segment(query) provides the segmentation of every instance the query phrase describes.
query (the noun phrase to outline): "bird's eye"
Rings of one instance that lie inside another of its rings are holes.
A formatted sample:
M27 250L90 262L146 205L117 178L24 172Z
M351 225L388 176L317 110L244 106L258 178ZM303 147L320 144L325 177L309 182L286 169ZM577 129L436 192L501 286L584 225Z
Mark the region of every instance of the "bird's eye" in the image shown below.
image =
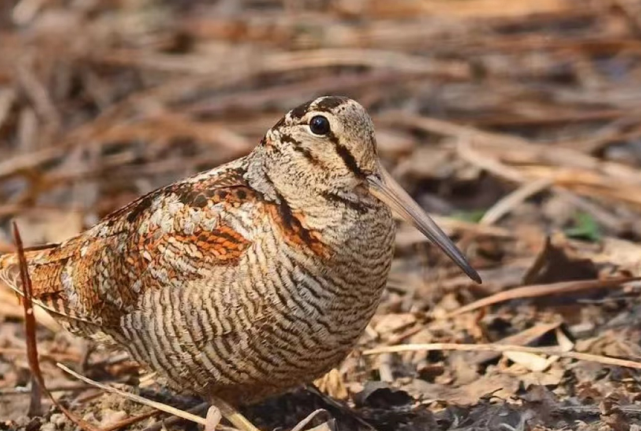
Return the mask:
M328 119L323 116L319 115L311 118L309 125L310 129L314 134L319 135L327 135L330 131L330 124Z

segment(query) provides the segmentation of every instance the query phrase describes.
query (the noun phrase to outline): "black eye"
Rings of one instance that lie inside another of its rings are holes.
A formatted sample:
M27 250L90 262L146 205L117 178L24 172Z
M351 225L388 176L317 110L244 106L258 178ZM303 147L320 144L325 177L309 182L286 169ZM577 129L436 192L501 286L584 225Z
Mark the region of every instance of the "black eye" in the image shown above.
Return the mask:
M312 132L317 135L327 135L330 131L330 125L329 121L326 117L318 115L319 116L315 116L310 120L309 125Z

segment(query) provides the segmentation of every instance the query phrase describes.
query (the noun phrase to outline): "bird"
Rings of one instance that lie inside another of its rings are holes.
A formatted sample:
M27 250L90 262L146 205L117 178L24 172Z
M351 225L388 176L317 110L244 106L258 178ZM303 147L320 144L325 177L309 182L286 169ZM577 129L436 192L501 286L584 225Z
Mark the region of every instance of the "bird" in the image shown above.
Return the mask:
M213 405L222 404L221 413L240 429L255 430L235 409L314 380L338 365L353 349L381 300L392 262L396 224L393 213L412 224L451 258L474 282L482 281L457 247L384 168L378 156L373 122L364 107L354 100L341 96L322 96L289 110L265 135L248 155L150 192L102 219L98 224L64 242L27 249L25 255L32 284L34 304L45 309L70 332L106 345L123 347L137 361L157 373L162 383L177 391L199 395ZM0 255L0 278L11 288L22 295L18 255Z

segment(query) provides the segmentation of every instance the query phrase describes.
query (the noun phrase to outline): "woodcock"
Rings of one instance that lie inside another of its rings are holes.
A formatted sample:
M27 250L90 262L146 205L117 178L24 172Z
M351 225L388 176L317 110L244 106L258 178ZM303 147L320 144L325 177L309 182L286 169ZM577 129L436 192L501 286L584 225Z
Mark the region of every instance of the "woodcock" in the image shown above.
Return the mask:
M373 123L363 107L349 98L330 96L315 99L288 112L267 134L248 156L153 191L112 214L87 231L62 243L43 246L27 252L35 302L53 315L71 332L125 348L134 358L158 373L173 389L194 392L210 400L221 399L233 404L250 403L319 377L337 365L350 352L375 311L385 287L393 255L395 227L392 210L410 222L435 243L475 281L481 280L450 240L386 172L378 161ZM21 291L16 255L0 256L0 277L13 289Z

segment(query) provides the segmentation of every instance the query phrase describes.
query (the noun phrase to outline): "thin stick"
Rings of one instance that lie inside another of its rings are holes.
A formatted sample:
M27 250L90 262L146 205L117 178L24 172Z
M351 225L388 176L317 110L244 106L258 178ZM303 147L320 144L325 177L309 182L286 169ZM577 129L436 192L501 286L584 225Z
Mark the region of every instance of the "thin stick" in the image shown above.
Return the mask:
M31 371L31 385L29 409L28 413L30 417L42 415L42 395L44 384L39 363L35 331L36 325L32 300L33 295L31 281L28 272L28 267L20 234L16 224L14 221L14 237L18 252L20 276L22 283L25 298L22 302L24 310L25 322L26 344L28 364Z
M183 419L173 416L172 416L165 419L157 421L146 428L142 431L158 431L162 429L168 428L176 424ZM188 413L206 412L209 405L210 404L206 402L204 402L188 410ZM220 426L219 426L220 429L225 429Z
M211 397L212 402L220 411L224 417L236 427L241 430L246 431L260 431L246 418L239 412L230 405L223 400L217 397Z
M83 384L77 384L73 385L70 385L55 387L48 388L49 392L53 393L58 392L69 392L83 390L92 388L92 386ZM10 389L0 389L0 398L4 397L19 396L24 396L30 394L23 388L14 388Z
M533 285L525 286L498 293L474 302L458 309L448 314L443 318L450 318L481 308L498 303L514 299L531 298L553 295L554 294L566 294L586 290L601 288L615 288L625 283L633 281L641 280L641 277L622 277L613 279L601 280L573 281L538 285Z
M65 353L39 352L39 358L55 362L64 361L76 361L79 359L78 355L71 354ZM19 348L0 348L0 355L13 355L26 356L28 352Z
M32 383L48 396L56 407L62 411L75 425L85 431L97 431L99 430L87 422L78 418L67 409L60 404L46 388L39 364L37 345L35 334L36 326L32 299L33 293L31 281L28 271L28 266L20 233L17 224L13 221L13 231L14 239L17 249L17 254L19 262L20 275L23 291L23 302L25 314L25 326L27 349L27 355L29 366L33 376ZM41 396L39 392L33 392L34 396Z
M550 356L557 356L591 362L636 369L641 369L641 362L610 357L569 351L564 351L557 348L548 348L511 345L485 344L467 344L445 343L432 343L428 344L409 344L392 346L388 346L367 350L362 353L365 355L378 355L386 353L395 353L421 351L450 350L459 351L486 351L506 353L507 352L518 352L538 354L542 354Z
M113 424L107 427L102 429L102 431L115 431L122 428L132 425L155 415L159 414L159 411L153 410L148 412L135 416L124 419Z
M516 207L532 196L550 187L554 183L549 179L544 178L527 183L518 188L495 203L484 215L478 224L487 225L491 225L495 223L510 212Z
M161 411L201 425L206 425L206 420L201 417L170 406L159 402L153 401L137 395L129 393L113 387L97 382L79 374L62 364L56 363L57 367L61 369L76 378L86 383L99 388L107 392L119 395L130 400L156 409Z

